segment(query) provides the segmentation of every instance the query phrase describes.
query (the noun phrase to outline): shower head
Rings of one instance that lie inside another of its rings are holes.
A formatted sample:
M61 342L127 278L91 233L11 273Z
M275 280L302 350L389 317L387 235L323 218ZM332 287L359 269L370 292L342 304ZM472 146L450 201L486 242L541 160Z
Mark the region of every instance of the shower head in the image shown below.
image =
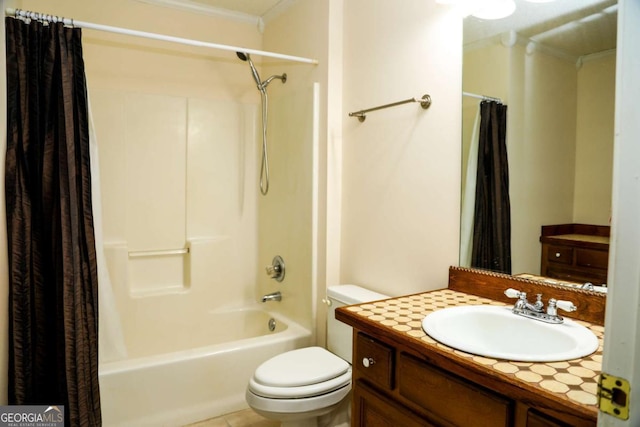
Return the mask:
M285 84L287 77L286 73L279 75L273 75L268 78L264 81L261 81L260 77L248 53L236 52L237 57L243 61L248 62L250 66L253 77L257 85L258 89L262 92L264 92L269 83L274 79L280 79Z
M249 63L253 77L257 85L258 89L262 92L266 89L265 88L261 82L258 72L253 63L248 53L238 52L236 52L238 58L244 61Z

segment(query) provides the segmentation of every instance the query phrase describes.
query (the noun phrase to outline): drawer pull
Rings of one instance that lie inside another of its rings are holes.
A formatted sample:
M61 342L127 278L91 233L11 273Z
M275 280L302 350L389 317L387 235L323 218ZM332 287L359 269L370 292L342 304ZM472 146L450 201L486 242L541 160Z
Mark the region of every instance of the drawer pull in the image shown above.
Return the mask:
M374 364L375 364L375 360L373 358L369 357L370 358L365 357L364 359L363 357L362 363L365 368L367 368Z
M556 252L555 256L556 258L560 258L561 256L562 255L558 252Z

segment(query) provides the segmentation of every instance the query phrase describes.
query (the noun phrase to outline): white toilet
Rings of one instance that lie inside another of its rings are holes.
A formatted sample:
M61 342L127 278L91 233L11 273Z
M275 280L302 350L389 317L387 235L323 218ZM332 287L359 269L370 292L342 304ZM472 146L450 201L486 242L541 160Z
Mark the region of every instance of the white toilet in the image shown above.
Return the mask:
M249 382L246 394L246 401L253 410L266 418L281 421L283 427L291 426L300 427L332 427L337 424L334 420L345 419L348 426L349 393L350 395L351 385L352 328L335 319L335 309L342 306L389 298L387 296L353 285L330 286L327 291L329 310L327 317L327 346L329 350L319 347L311 347L294 350L277 355L260 365ZM344 412L342 417L336 412Z

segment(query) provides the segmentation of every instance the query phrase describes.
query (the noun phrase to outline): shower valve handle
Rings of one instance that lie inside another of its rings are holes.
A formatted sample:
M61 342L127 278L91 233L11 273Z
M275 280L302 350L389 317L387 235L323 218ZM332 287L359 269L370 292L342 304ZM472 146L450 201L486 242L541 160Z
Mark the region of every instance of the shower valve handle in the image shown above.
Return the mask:
M285 266L284 261L281 256L277 256L273 258L272 264L266 267L266 272L269 277L276 280L276 281L280 282L284 279L285 273Z
M274 265L270 265L266 267L266 273L272 278L276 278L280 273L280 266L278 265L272 266Z

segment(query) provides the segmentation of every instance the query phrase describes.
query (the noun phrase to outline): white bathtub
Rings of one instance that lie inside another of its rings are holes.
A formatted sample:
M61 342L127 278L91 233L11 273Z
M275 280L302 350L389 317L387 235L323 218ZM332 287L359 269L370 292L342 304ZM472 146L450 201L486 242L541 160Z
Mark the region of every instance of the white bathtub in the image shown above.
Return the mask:
M235 310L210 312L196 325L183 327L180 332L151 338L138 348L128 344L129 359L100 365L100 381L103 424L107 427L114 426L179 426L246 408L244 397L246 385L257 366L274 355L312 344L310 331L283 317L257 308L246 308ZM271 318L275 318L277 327L273 332L269 331L268 324Z

